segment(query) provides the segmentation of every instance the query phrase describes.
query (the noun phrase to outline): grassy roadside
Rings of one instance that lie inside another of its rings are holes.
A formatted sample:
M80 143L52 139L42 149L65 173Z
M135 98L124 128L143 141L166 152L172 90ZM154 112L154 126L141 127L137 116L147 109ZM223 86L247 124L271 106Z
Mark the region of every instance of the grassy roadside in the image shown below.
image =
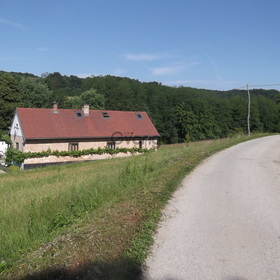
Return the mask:
M0 195L0 209L4 209L0 214L0 279L136 279L141 273L140 269L147 255L149 248L153 242L152 236L160 217L161 210L186 174L187 174L204 159L218 151L238 143L265 135L254 135L249 138L245 136L240 136L222 140L208 141L177 145L162 146L157 152L145 154L127 158L99 161L89 163L68 165L1 175Z

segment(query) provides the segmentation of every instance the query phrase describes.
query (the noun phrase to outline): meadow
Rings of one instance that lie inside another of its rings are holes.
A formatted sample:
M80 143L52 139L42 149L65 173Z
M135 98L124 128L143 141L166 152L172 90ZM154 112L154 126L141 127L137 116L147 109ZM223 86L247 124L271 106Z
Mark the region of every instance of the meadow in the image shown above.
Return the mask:
M48 167L34 170L9 172L0 176L0 279L135 279L141 275L141 271L153 240L153 234L160 219L161 211L174 191L179 187L182 179L206 158L221 150L241 142L265 135L255 135L249 136L239 135L231 138L162 146L156 151L132 156L128 158L122 158Z

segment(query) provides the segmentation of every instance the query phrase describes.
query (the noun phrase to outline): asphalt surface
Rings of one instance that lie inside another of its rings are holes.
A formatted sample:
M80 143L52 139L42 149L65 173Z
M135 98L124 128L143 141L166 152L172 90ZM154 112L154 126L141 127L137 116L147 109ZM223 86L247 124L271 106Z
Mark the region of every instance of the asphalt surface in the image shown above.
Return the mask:
M207 160L193 171L184 181L164 211L162 221L159 226L152 252L146 263L147 267L144 273L143 279L170 280L269 280L275 279L280 280L280 135L276 135L253 140L234 146L215 155Z

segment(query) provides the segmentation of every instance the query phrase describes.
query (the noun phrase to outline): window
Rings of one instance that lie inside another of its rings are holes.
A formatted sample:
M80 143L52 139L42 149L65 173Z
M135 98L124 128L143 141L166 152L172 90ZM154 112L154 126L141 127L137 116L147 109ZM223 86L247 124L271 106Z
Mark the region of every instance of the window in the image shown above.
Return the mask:
M142 115L140 113L136 113L137 120L138 119L143 119Z
M79 118L83 117L82 116L81 112L76 112L77 117Z
M115 150L116 149L116 145L115 142L107 142L107 148L109 148Z
M109 114L106 112L102 112L103 118L110 118Z
M16 142L16 149L19 150L19 144L20 143Z
M78 151L78 143L69 143L69 151Z
M139 141L139 148L142 149L143 147L143 141Z

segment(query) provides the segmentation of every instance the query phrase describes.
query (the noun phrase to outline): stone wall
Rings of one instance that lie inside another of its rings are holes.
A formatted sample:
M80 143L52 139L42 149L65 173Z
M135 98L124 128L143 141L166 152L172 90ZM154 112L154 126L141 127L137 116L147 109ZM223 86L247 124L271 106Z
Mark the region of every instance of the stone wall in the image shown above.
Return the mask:
M78 143L79 147L79 150L96 149L99 147L103 148L106 147L107 142L79 142L71 141L71 142L51 143L39 143L25 144L24 151L25 152L41 152L46 151L49 149L52 151L58 150L59 151L68 151L69 149L69 144L70 144Z
M114 155L106 154L97 155L99 154L90 155L85 155L80 157L60 156L53 156L38 158L33 158L25 159L23 163L23 168L24 170L24 165L45 164L63 163L72 162L81 162L97 160L108 159L119 157L128 157L132 155L131 153L119 153Z
M12 146L14 149L18 149L20 151L24 152L23 138L22 136L12 135L11 134Z
M52 151L58 150L59 151L68 151L69 149L69 144L73 144L77 143L79 147L78 150L97 149L98 147L103 148L107 146L107 142L107 141L99 141L101 142L95 141L88 142L70 141L72 142L50 143L28 143L24 145L23 152L41 152L46 151L49 149ZM153 139L149 140L129 140L115 141L115 147L118 148L131 148L135 147L139 148L139 142L142 141L142 148L148 149L157 148L157 140ZM112 142L113 141L109 141L108 142Z

